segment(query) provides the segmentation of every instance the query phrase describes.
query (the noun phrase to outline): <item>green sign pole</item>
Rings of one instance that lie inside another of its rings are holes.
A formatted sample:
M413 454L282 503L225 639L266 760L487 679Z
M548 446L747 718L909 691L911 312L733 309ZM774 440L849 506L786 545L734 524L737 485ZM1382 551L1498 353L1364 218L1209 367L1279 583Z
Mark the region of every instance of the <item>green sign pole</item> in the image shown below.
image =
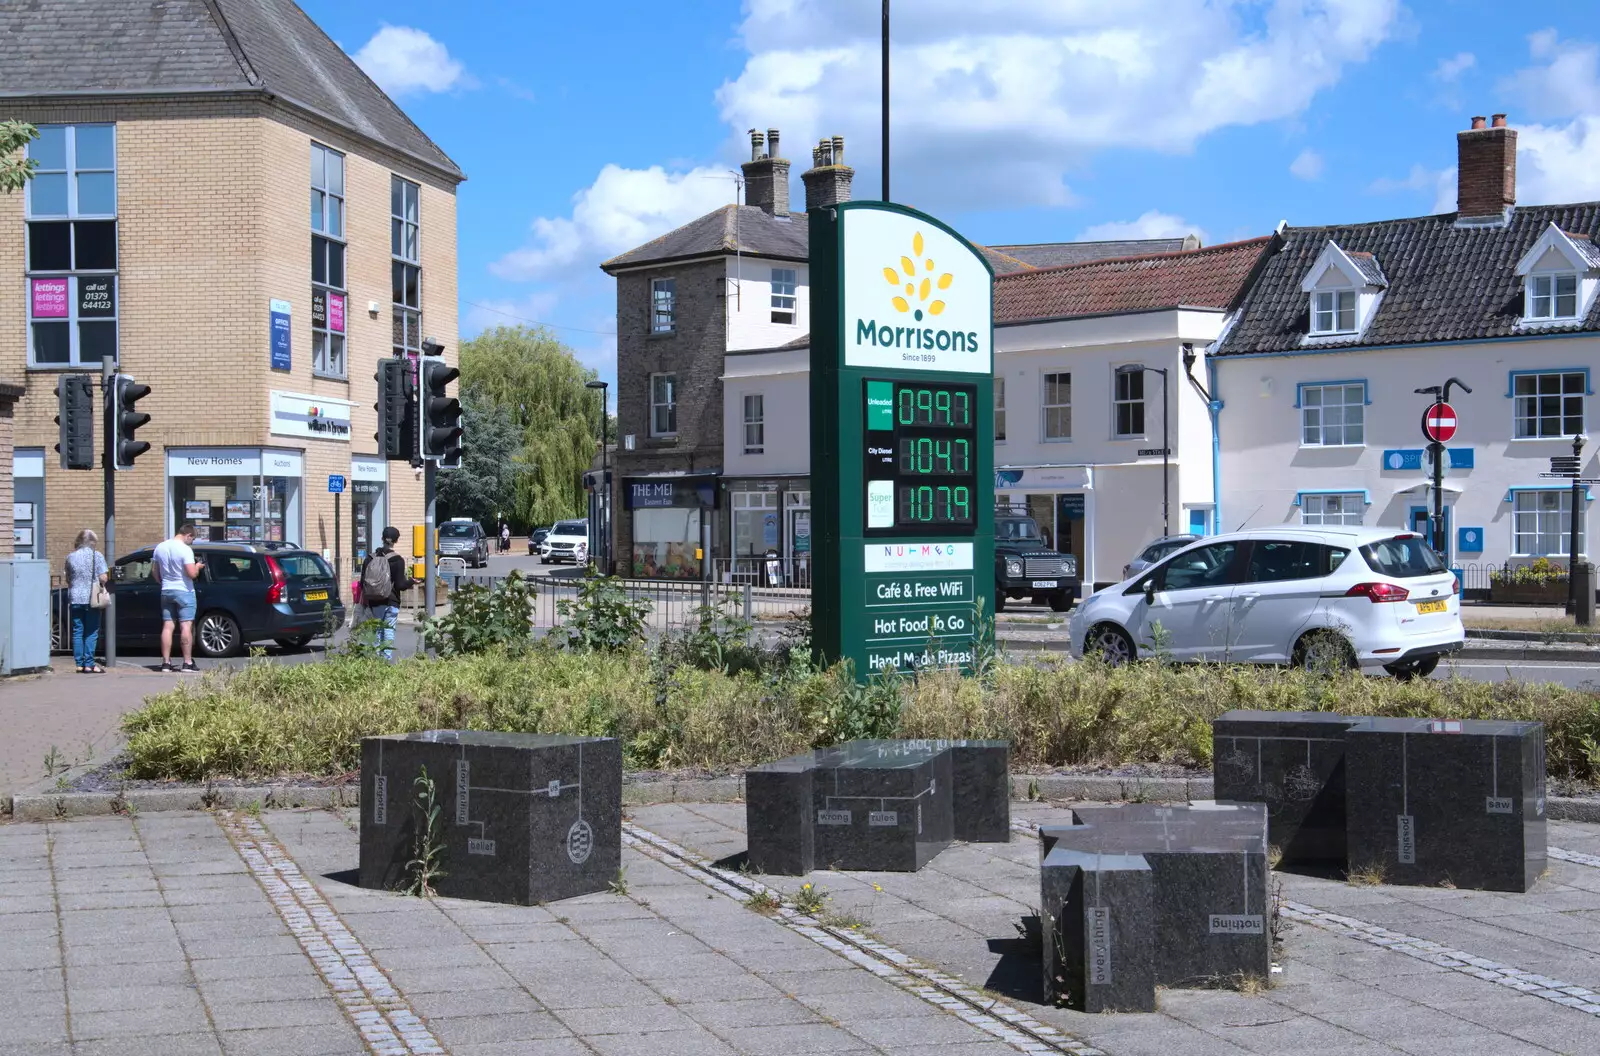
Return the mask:
M979 251L942 222L916 211L889 203L852 202L809 213L812 302L811 441L813 512L813 641L820 661L852 660L858 678L928 666L972 667L979 612L993 614L993 516L992 269Z

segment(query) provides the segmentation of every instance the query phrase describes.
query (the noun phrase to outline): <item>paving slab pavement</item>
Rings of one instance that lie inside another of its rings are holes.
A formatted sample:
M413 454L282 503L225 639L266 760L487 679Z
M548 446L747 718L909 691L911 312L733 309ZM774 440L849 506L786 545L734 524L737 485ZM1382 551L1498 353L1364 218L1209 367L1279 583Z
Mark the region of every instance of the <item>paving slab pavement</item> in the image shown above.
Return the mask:
M805 881L826 892L833 914L860 919L872 934L923 962L1004 997L1014 1006L1115 1056L1155 1055L1405 1053L1414 1056L1483 1053L1600 1053L1600 825L1551 822L1550 844L1592 861L1551 859L1549 874L1525 896L1442 888L1354 887L1332 880L1278 873L1290 923L1276 985L1251 997L1227 990L1162 990L1157 1014L1090 1015L1042 1005L1038 961L1019 939L1016 924L1038 910L1037 842L1020 832L1007 844L955 844L917 874L817 871L806 877L760 877L773 887L793 893ZM735 864L745 848L743 804L668 804L634 809L634 823L707 858ZM1018 802L1013 818L1037 824L1068 821L1066 807ZM1545 984L1559 983L1591 996L1564 993Z
M628 848L616 890L535 908L415 897L354 887L358 834L348 811L157 813L0 826L0 1020L0 1056L105 1053L335 1056L373 1054L673 1056L790 1054L993 1056L1020 1051L954 1012L909 995L904 988L657 858Z

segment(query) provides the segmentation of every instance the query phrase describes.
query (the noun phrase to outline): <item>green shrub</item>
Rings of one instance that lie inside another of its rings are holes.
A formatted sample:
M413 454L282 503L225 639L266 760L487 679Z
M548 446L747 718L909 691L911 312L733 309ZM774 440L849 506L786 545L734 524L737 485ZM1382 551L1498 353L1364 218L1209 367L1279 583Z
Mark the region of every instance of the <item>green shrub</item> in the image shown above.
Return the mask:
M1545 683L1420 680L1407 683L1355 675L1325 678L1287 669L1141 664L1112 669L1093 662L996 665L981 679L944 671L881 678L859 687L842 666L820 672L803 663L736 673L656 663L641 648L588 652L532 647L515 656L500 650L433 661L411 659L390 665L358 655L291 667L260 661L175 687L124 719L133 777L187 779L341 774L357 767L361 737L439 727L616 736L631 769L739 767L858 737L997 738L1011 741L1016 769L1137 762L1210 765L1210 721L1229 708L1336 711L1354 714L1538 720L1544 722L1550 774L1588 783L1600 778L1600 692Z
M645 619L651 608L649 602L630 597L622 581L616 577L598 575L591 564L576 599L561 600L556 607L563 621L552 633L564 642L565 647L572 650L613 652L634 647L644 639Z
M424 618L421 629L423 644L441 656L449 657L500 649L516 653L530 647L534 641L532 611L536 589L515 570L491 587L465 583L451 592L450 612L440 618Z

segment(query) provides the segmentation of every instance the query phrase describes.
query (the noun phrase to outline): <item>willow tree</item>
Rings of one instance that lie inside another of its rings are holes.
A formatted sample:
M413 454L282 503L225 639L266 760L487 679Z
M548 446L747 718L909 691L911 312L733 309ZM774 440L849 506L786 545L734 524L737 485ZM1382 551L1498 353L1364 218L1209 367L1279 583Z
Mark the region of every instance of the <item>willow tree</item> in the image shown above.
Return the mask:
M521 450L502 452L506 461L516 463L513 517L519 528L550 523L558 519L584 515L586 503L581 476L591 466L598 447L599 392L584 387L596 375L578 362L570 350L544 329L517 326L491 329L462 344L460 359L462 392L481 404L492 405L509 417L520 433Z
M36 160L22 156L22 149L31 141L38 138L37 129L31 124L15 121L0 121L0 192L10 192L21 189L36 168Z

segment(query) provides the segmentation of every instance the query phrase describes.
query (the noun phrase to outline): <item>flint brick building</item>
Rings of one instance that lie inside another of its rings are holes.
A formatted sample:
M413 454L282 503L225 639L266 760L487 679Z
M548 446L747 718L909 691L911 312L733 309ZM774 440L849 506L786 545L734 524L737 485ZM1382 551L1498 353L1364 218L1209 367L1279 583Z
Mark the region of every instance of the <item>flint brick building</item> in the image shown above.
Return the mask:
M78 0L0 9L0 116L34 123L42 134L28 149L39 169L25 192L0 198L0 311L0 380L26 389L15 407L14 533L17 549L59 564L78 530L103 526L102 473L62 470L56 452L56 381L65 372L99 373L103 354L153 390L138 406L153 418L138 434L153 447L117 479L118 553L159 541L183 521L194 521L211 541L284 541L343 556L346 573L387 522L402 526L423 520L422 484L409 465L376 460L374 371L380 357L418 353L423 335L434 336L453 358L457 344L456 189L464 174L291 0ZM331 473L348 478L340 539L335 538Z

